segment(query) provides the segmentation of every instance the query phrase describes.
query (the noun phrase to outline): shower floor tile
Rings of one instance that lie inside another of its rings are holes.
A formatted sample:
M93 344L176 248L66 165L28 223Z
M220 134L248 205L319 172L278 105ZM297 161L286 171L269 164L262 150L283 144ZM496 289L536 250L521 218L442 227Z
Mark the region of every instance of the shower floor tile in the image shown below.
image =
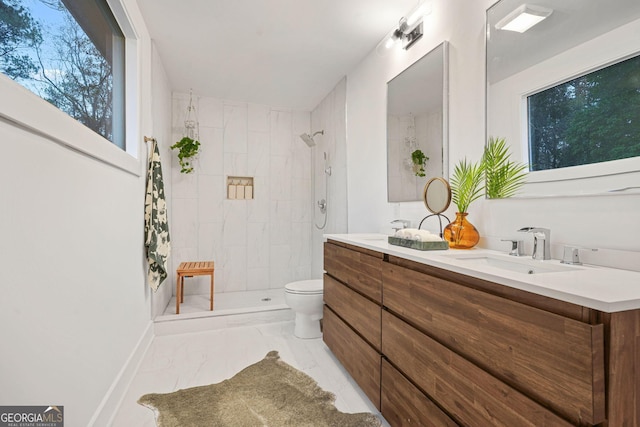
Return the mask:
M209 294L191 295L185 295L183 304L181 304L179 316L186 315L188 316L197 314L205 316L214 315L223 315L246 312L251 312L275 310L288 308L284 299L284 289L271 289L267 290L235 292L214 293L214 309L212 313L209 309ZM176 298L172 297L164 312L161 317L169 316L176 317Z

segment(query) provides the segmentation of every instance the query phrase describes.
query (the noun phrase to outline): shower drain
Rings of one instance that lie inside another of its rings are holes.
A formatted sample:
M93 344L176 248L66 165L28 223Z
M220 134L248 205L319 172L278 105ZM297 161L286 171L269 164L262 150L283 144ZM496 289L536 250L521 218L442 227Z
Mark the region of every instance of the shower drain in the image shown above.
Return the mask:
M271 301L271 298L267 297L263 298L262 297L261 301L266 302Z

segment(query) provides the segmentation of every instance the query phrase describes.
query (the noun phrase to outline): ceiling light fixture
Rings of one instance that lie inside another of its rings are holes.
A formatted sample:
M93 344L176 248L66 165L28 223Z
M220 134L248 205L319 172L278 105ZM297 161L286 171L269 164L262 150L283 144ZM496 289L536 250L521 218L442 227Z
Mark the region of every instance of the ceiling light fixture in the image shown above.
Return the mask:
M533 5L523 4L501 19L494 27L498 30L513 31L523 33L532 27L545 19L552 14L553 10L539 6Z
M401 42L403 49L407 50L423 36L423 21L425 16L431 13L431 4L429 0L421 0L417 6L408 15L408 17L403 17L399 20L398 27L393 29L378 45L376 50L380 55L384 55L390 49L397 44Z

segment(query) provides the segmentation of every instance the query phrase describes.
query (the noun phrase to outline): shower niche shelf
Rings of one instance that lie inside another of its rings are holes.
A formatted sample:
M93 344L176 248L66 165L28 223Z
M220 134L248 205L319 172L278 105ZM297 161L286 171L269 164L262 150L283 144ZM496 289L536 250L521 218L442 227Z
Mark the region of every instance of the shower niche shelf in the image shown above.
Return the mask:
M254 177L228 176L226 185L227 189L227 199L232 200L250 200L254 198Z

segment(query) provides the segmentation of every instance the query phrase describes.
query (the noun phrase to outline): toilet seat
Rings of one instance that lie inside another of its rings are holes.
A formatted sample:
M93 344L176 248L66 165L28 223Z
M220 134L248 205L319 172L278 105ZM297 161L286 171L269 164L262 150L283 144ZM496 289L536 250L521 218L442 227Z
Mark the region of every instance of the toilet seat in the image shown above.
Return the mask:
M285 292L292 294L309 295L315 295L323 293L323 280L320 279L316 280L306 280L288 283L285 287Z

